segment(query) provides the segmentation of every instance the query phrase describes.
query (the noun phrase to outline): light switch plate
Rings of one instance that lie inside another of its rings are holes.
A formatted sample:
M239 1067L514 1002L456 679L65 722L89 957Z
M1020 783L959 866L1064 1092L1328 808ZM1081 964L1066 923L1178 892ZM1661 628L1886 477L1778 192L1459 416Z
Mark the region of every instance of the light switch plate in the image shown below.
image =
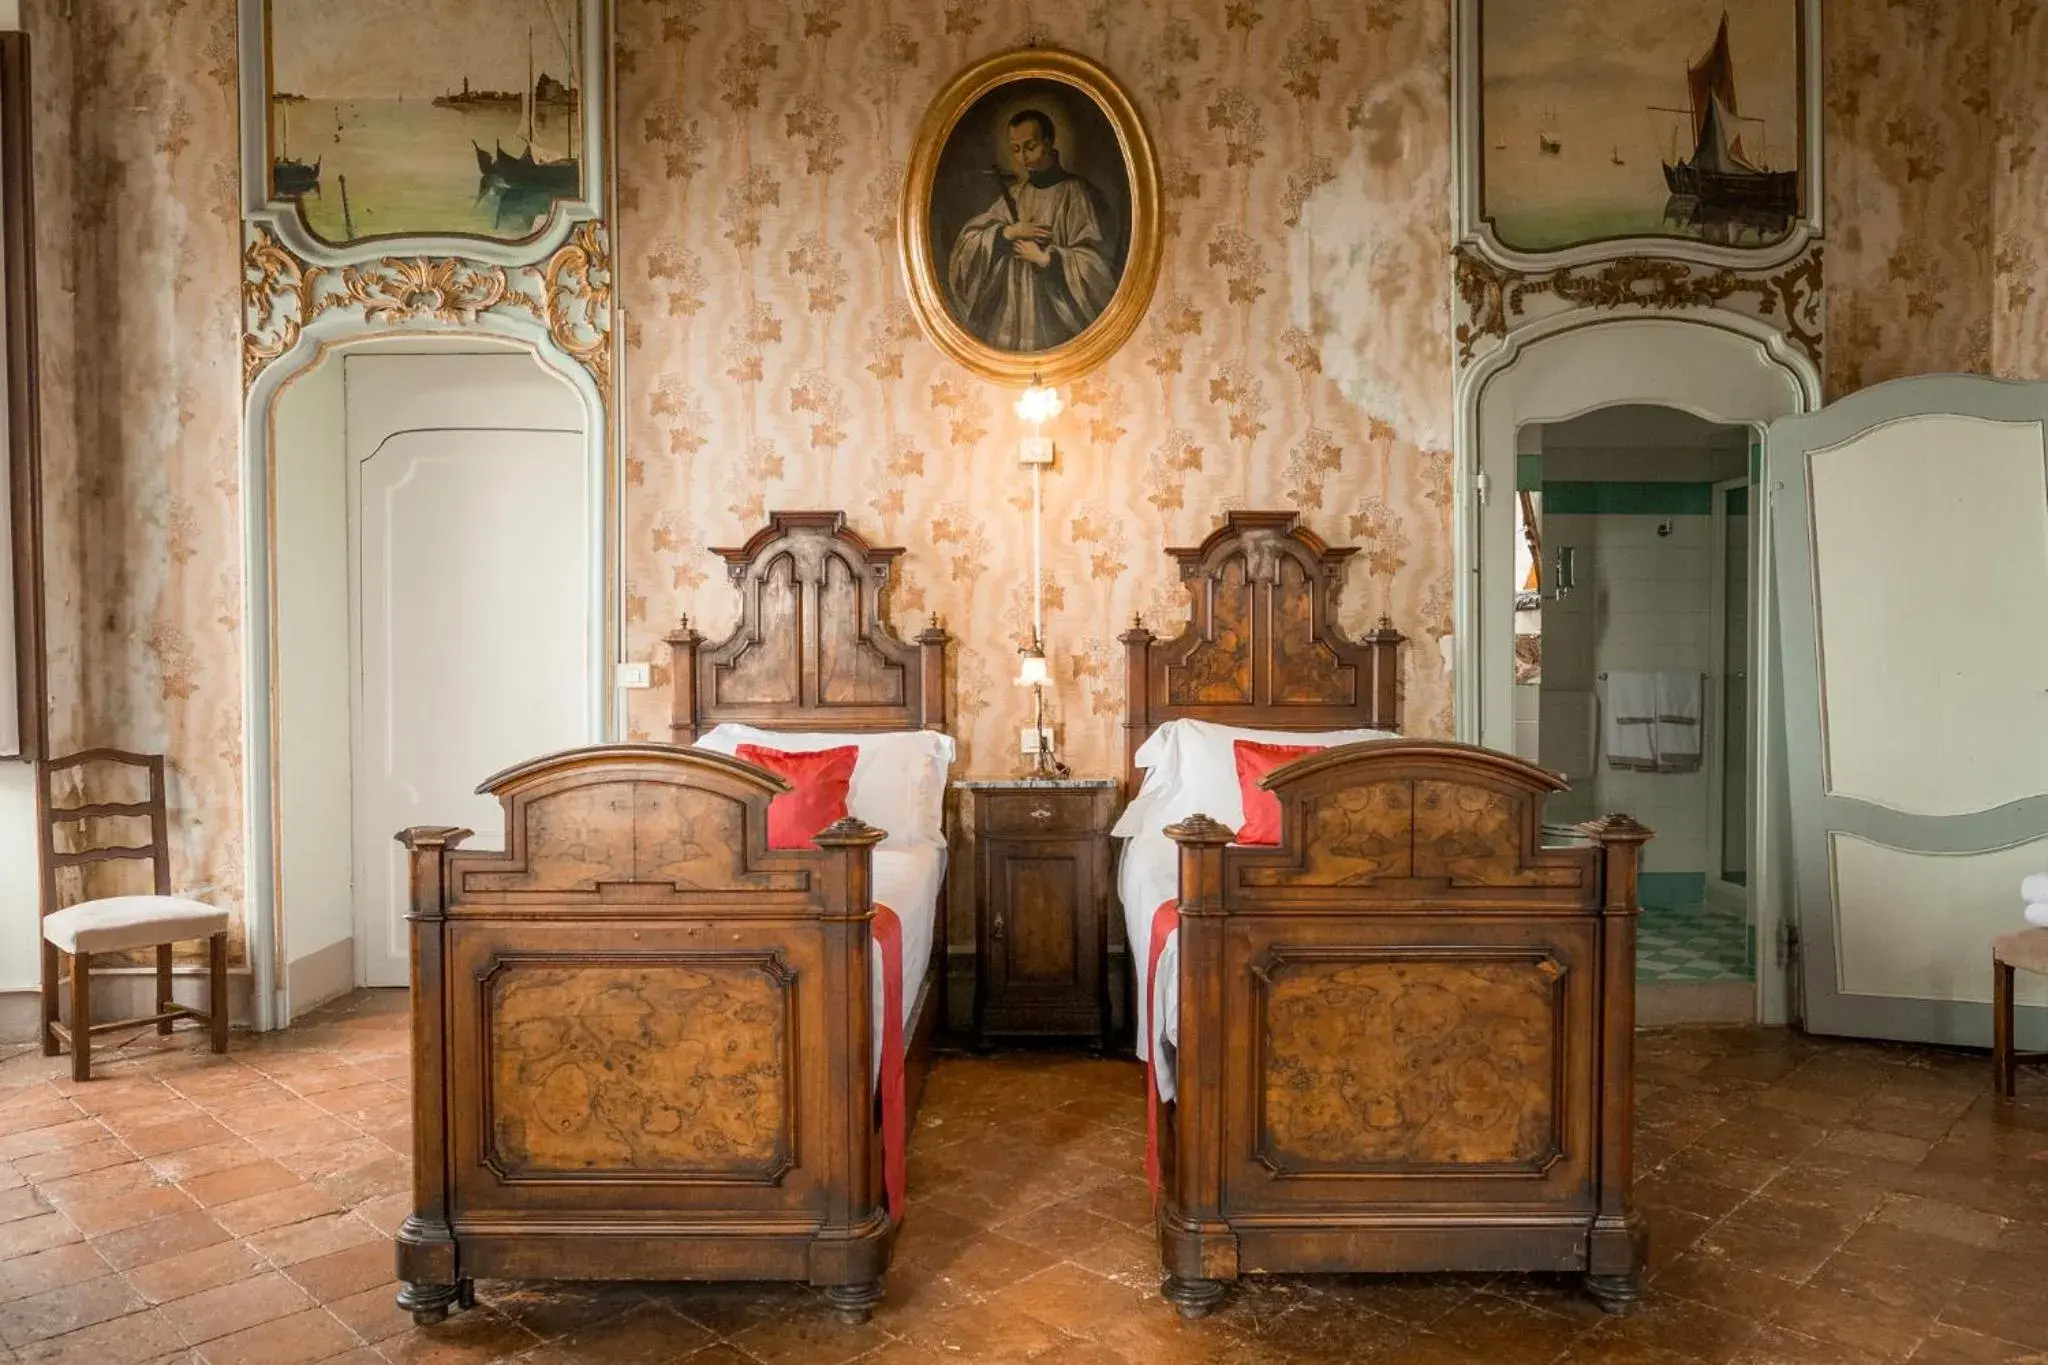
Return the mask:
M1039 750L1039 731L1034 727L1021 727L1020 732L1020 752L1027 756L1036 754ZM1044 735L1048 752L1058 753L1059 748L1059 732L1056 726L1046 725Z
M1044 436L1022 437L1019 442L1019 458L1021 463L1028 465L1051 465L1054 461L1054 448L1052 438Z
M651 687L651 664L647 662L623 662L616 666L617 685L622 688L633 689L643 689Z

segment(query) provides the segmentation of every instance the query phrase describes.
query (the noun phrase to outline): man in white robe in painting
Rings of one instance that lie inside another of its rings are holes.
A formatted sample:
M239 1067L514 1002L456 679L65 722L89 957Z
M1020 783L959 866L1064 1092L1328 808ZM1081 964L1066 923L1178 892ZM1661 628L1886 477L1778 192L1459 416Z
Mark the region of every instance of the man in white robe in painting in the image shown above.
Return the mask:
M994 204L963 226L948 258L947 283L956 319L985 343L1008 352L1032 352L1051 349L1079 335L1107 306L1117 287L1116 247L1108 237L1108 217L1098 190L1085 179L1063 169L1050 117L1030 108L1015 115L1008 124L1010 153L1019 175L1004 182Z

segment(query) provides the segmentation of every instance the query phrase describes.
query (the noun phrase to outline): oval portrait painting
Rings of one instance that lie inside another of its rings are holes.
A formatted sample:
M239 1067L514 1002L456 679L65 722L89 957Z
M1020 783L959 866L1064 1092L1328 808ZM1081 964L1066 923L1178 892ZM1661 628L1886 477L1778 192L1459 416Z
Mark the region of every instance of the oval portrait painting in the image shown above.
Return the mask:
M1053 383L1096 367L1129 337L1147 304L1158 269L1156 175L1148 139L1127 97L1098 66L1072 54L1034 49L991 58L955 79L928 112L908 175L900 224L909 286L924 329L942 350L982 377L1020 383L1038 377Z

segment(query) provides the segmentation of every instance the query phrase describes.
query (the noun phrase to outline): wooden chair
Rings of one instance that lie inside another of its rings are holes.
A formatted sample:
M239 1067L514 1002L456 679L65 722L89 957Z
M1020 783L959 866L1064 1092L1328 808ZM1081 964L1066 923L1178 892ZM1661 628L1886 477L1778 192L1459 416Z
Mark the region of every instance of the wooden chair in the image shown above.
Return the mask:
M2018 1065L2048 1063L2048 1052L2023 1053L2015 1050L2015 972L2020 969L2048 976L2048 928L2033 928L1999 936L1994 942L1993 1060L1995 1093L2006 1098L2015 1096Z
M175 1019L190 1018L210 1025L212 1052L226 1053L228 1032L227 975L228 913L171 893L164 758L99 747L39 763L37 790L41 875L43 1054L58 1055L61 1044L70 1044L75 1081L90 1080L90 1035L155 1023L160 1034L170 1034ZM156 1012L146 1016L98 1024L91 1023L90 970L93 956L153 946L156 950ZM113 860L148 860L153 864L154 894L108 896L58 908L59 871ZM145 801L84 803L59 808L52 787L57 774L90 765L147 770L150 793ZM210 1010L200 1011L174 1002L172 980L173 944L200 939L209 941ZM59 851L56 830L65 823L146 818L150 821L150 843L138 846L106 846ZM67 1027L60 1019L60 954L70 955L71 1024Z

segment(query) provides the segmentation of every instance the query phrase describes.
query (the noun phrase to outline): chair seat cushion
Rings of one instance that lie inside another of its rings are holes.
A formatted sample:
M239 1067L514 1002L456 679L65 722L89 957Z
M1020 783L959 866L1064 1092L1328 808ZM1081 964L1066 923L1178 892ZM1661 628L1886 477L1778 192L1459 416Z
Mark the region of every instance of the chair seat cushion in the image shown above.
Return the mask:
M2003 935L1994 940L1994 956L1996 960L2022 970L2048 975L2048 928L2034 928Z
M195 901L172 896L128 895L85 901L44 917L43 936L63 953L101 953L204 938L228 929L229 913Z

